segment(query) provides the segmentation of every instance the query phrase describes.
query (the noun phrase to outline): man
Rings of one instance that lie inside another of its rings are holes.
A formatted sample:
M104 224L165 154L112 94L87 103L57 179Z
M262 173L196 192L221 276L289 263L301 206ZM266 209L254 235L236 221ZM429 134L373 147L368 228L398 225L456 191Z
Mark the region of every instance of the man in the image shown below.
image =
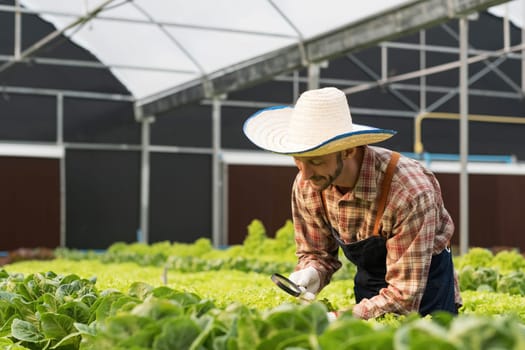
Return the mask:
M275 107L261 110L244 123L244 132L254 144L268 151L293 156L299 171L292 188L292 210L297 248L298 264L290 279L312 293L317 293L330 282L331 276L342 266L337 256L340 247L349 260L357 266L354 289L357 304L352 309L354 316L365 319L377 317L386 313L406 314L415 310L424 315L440 310L456 313L461 299L448 245L454 230L454 225L443 203L439 185L435 177L418 162L386 149L368 145L391 138L395 131L353 124L345 93L334 87L306 91L300 97L294 107Z

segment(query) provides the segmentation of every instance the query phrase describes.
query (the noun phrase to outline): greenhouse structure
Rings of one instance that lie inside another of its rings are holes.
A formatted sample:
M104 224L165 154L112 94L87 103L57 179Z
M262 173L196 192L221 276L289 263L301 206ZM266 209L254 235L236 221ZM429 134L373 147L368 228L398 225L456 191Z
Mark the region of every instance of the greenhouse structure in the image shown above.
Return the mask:
M354 122L398 130L397 136L381 144L424 162L439 178L446 203L456 223L455 242L463 252L470 246L525 248L521 216L525 194L525 29L525 0L400 0L357 2L340 0L314 1L261 0L249 1L45 0L1 0L0 11L0 187L3 224L0 233L0 252L25 247L104 249L116 242L191 242L206 236L218 247L241 243L251 220L260 219L272 233L290 219L290 186L296 171L292 159L259 151L242 133L243 121L262 107L293 104L303 90L334 85L347 93Z

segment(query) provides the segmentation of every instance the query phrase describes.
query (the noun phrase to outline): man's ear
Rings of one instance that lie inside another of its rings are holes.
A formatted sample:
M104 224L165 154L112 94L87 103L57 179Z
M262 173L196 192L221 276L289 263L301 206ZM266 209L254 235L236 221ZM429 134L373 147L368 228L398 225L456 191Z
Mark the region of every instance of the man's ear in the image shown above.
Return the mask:
M357 151L357 149L355 146L354 148L350 148L343 151L344 152L344 156L343 158L345 159L354 157Z

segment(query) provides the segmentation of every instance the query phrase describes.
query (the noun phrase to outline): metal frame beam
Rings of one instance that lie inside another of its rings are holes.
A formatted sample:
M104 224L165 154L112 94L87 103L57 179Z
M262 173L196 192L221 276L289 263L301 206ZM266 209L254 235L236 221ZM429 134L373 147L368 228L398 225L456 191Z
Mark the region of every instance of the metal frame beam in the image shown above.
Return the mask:
M284 33L273 33L251 30L244 30L225 27L198 25L166 21L157 21L154 23L149 19L117 17L101 14L97 14L96 19L98 21L105 21L125 23L131 23L153 25L159 25L165 27L172 27L192 29L206 31L212 31L228 33L234 33L266 37L272 37L290 39L295 39L297 36ZM78 12L75 13L71 12L44 10L34 10L22 7L18 8L12 5L0 5L0 12L9 12L33 15L47 15L76 18L81 17L84 15Z
M506 2L509 0L428 0L426 1L414 1L398 8L389 10L377 15L349 25L330 33L304 41L299 45L293 45L215 72L178 87L138 101L136 106L144 111L141 115L157 115L182 105L214 96L231 92L267 80L271 77L303 67L305 55L308 62L319 62L387 40L448 21L452 18L487 9L492 6Z
M23 51L15 54L15 58L1 65L0 66L0 73L8 69L14 65L14 64L18 63L20 59L29 57L56 38L65 33L69 29L77 26L88 21L92 18L96 16L102 9L115 0L106 0L100 4L84 16L78 18L64 27L58 30L58 29L50 33Z
M4 94L18 94L29 95L52 96L56 96L61 95L67 98L74 98L97 99L103 100L124 101L132 102L136 99L130 95L125 95L113 93L107 93L87 91L81 91L60 89L40 88L28 87L14 86L0 85L0 92Z
M467 18L464 17L460 19L460 58L459 81L460 81L459 92L460 102L459 100L460 120L460 178L459 182L460 196L460 207L459 211L460 217L459 240L460 250L460 254L466 254L469 248L469 189L468 166L468 157L469 151L468 142L469 138L468 117L469 110L468 93L468 86L469 68L467 55L468 45L468 35L469 27Z

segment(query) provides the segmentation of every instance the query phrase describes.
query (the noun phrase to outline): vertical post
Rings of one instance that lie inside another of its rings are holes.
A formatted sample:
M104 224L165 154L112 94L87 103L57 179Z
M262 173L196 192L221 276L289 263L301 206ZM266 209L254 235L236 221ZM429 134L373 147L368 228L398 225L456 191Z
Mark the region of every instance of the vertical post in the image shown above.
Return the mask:
M468 56L468 19L463 16L460 20L460 68L459 72L460 90L460 163L460 254L467 253L469 245L469 200L468 162L468 107L468 64L467 60Z
M388 77L388 50L386 46L385 45L381 45L381 80L385 82Z
M421 29L420 34L420 70L426 69L426 31ZM422 75L420 78L420 113L423 113L426 109L426 75Z
M57 122L56 137L57 145L63 147L63 153L59 160L59 171L60 211L60 247L66 247L66 178L66 168L65 158L66 156L64 147L63 132L64 128L63 127L63 94L58 92L57 97L57 103L56 107L57 111Z
M293 90L293 102L294 102L298 99L300 92L300 88L299 73L296 69L293 73L293 82L292 86Z
M523 95L525 95L525 49L521 50L521 86ZM525 44L525 26L523 25L522 24L521 35L521 45ZM525 0L522 0L522 18L524 24L525 22Z
M320 65L316 63L309 63L308 68L308 90L314 89L318 89L319 87L320 67Z
M212 239L214 247L219 247L226 244L223 232L221 232L222 225L221 221L222 217L222 203L221 194L222 190L221 173L221 99L220 95L213 98L212 119Z
M137 241L144 243L149 243L149 202L150 196L149 194L150 184L150 124L154 121L154 117L144 117L141 121L142 140L141 147L141 173L140 218L140 227L137 233Z
M504 51L507 53L510 47L510 32L509 11L509 4L505 2L504 6L505 10L504 12L503 23L503 33Z
M20 2L21 1L17 0L15 2L15 9L16 7L14 18L15 22L14 23L14 58L15 60L19 60L21 56L21 32L22 28L21 23L22 17L21 19Z

